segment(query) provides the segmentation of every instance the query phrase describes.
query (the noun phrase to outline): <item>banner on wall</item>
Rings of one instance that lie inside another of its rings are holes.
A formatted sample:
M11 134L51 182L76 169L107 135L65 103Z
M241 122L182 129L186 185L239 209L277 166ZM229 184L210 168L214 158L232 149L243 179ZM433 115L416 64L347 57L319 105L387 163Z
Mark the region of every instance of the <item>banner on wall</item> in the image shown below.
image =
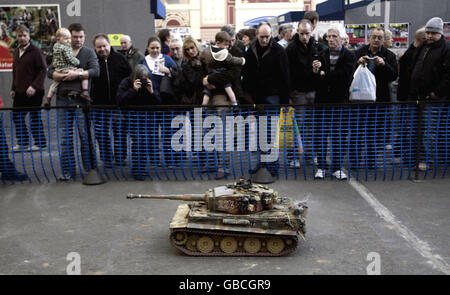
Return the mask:
M18 25L25 25L30 31L30 36L33 43L41 48L47 59L47 62L51 61L52 51L53 45L56 41L56 32L60 25L60 11L59 4L37 5L31 5L26 4L22 5L0 5L0 26L1 30L0 41L0 71L12 71L13 59L13 54L17 44L15 35L15 31Z
M345 24L346 30L346 32L349 37L349 45L355 50L360 47L366 43L366 33L367 29L366 24L347 24L346 26Z
M450 22L445 22L444 25L444 35L447 40L450 40Z

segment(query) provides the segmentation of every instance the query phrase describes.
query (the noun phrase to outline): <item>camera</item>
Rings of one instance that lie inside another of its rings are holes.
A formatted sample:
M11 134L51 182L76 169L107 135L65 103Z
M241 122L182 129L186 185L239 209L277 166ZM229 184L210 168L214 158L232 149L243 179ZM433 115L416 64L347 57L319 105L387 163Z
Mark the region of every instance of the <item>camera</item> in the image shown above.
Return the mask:
M319 58L318 54L314 54L313 57L313 61L319 60Z
M141 85L143 87L144 87L148 86L148 82L147 79L140 79Z

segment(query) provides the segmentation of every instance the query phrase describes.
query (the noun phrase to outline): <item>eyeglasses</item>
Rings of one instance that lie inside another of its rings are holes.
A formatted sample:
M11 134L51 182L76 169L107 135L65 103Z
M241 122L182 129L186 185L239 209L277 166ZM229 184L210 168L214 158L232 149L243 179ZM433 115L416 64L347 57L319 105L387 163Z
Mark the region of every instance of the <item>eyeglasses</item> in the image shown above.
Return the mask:
M377 40L375 39L382 40L383 40L384 36L378 36L374 35L370 37L372 38L371 39Z
M173 47L175 48L170 48L171 51L180 50L180 47Z

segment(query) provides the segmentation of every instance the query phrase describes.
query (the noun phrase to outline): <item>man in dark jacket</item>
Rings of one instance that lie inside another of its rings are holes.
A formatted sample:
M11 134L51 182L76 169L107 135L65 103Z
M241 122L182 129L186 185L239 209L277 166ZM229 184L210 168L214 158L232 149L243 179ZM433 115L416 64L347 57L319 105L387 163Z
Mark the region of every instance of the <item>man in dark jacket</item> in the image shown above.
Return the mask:
M241 82L241 73L242 67L238 65L231 67L225 71L220 73L211 73L205 77L203 83L205 87L212 85L218 85L220 89L215 89L215 92L221 96L226 95L225 91L220 88L231 82L232 88L239 103L244 104L251 104L253 103L244 93ZM244 57L244 53L236 39L236 34L233 26L229 25L226 25L221 28L221 31L226 32L231 36L230 43L228 51L234 57ZM219 103L222 104L219 99Z
M296 105L303 104L313 104L315 99L316 79L316 74L313 73L313 62L318 59L318 53L311 34L313 26L309 20L304 19L299 23L297 31L293 38L286 48L289 64L289 68L291 92L291 102ZM312 153L311 139L312 115L312 111L311 107L296 107L296 118L301 130L304 131L301 135L303 142L304 154L310 161ZM293 151L290 158L289 165L296 168L300 167L300 157L296 157L295 151Z
M123 35L120 39L121 47L122 49L117 51L120 53L124 55L128 61L132 69L133 70L141 58L144 58L144 56L138 49L133 46L131 39L131 37L127 35Z
M352 170L357 170L360 166L361 160L360 158L361 148L366 142L366 169L377 170L377 151L380 150L390 143L391 137L391 111L389 106L385 105L366 105L352 113L351 121L352 131L350 142L350 150L353 152L354 160L351 165ZM376 78L376 102L390 102L391 98L390 83L398 78L398 67L395 54L383 46L385 35L383 28L375 28L371 33L369 41L369 45L364 46L355 52L358 60L359 65L366 65ZM357 126L357 122L365 126Z
M359 64L366 64L369 69L374 75L376 79L376 102L391 102L390 88L389 84L397 79L398 73L398 67L396 57L394 53L383 46L384 40L384 31L380 28L375 28L371 33L369 41L369 45L364 46L357 50L355 54Z
M423 27L416 31L415 36L415 40L404 53L399 60L399 78L397 96L399 101L407 101L409 97L409 93L411 76L417 51L420 46L426 39L425 28Z
M302 20L299 24L297 32L294 36L292 42L290 42L286 49L287 57L288 55L291 92L291 99L294 104L310 104L314 103L316 85L315 84L315 75L313 72L313 61L318 58L318 53L316 48L314 45L314 40L311 36L312 30L312 24L307 20Z
M397 134L396 138L399 140L395 142L394 151L394 164L402 164L404 167L408 165L414 165L415 161L411 148L416 140L416 129L413 123L413 118L416 117L415 113L417 108L415 105L405 104L397 106L400 110L398 117ZM414 65L414 61L416 60L417 50L426 39L425 27L423 27L416 31L415 36L415 40L406 51L399 59L399 76L397 96L399 102L407 101L410 99L409 95L409 91L411 84L411 76Z
M148 112L139 110L126 110L125 113L129 125L129 132L131 140L131 175L137 180L145 180L149 175L147 168L148 159L148 155L150 155L152 165L157 165L158 161L155 161L155 157L158 153L158 143L157 126L155 129L155 121L156 112ZM117 100L120 105L129 106L147 106L160 104L153 94L152 82L149 77L149 72L146 66L138 63L134 69L130 77L124 78L120 84L117 91Z
M257 37L251 44L245 56L246 62L242 70L244 91L248 92L256 104L289 104L289 71L287 55L283 47L272 40L272 31L269 24L265 23L259 26L256 33Z
M349 89L352 79L355 61L356 60L354 54L342 46L342 36L338 28L330 28L328 31L328 49L322 51L319 55L319 60L322 66L317 71L318 84L316 98L316 103L348 103ZM320 179L325 179L327 167L335 178L342 180L348 178L342 169L342 160L345 149L347 119L344 115L346 110L339 109L333 114L330 113L330 108L320 108L316 108L315 121L315 126L314 147L318 160L318 168L315 174L315 178ZM327 136L330 136L331 161L331 165L327 165L326 158L328 147Z
M110 45L108 37L104 34L99 34L94 37L93 45L97 55L100 68L100 76L93 79L92 84L91 96L93 105L117 105L116 95L119 84L123 79L131 74L131 66L123 55L114 51ZM126 141L127 131L125 122L121 119L121 112L117 110L112 111L103 109L94 111L94 116L95 136L99 143L100 152L100 156L106 167L112 167L113 163L113 159L111 145L110 128L112 127L114 138L114 158L117 166L123 166L127 151Z
M44 82L47 69L46 61L42 52L39 48L33 45L30 39L30 33L27 27L19 25L16 30L18 45L14 52L13 73L13 80L10 93L13 100L13 107L32 107L41 106L44 93ZM13 118L16 130L17 144L13 147L14 152L34 150L38 150L47 146L43 128L40 112L39 110L29 111L20 110L13 112ZM34 142L31 147L30 144L29 132L26 125L25 120L27 113L30 113L31 125L31 132Z
M412 99L431 102L441 100L450 100L450 42L446 40L443 35L443 20L437 17L434 17L428 21L425 27L426 35L426 41L418 48L413 69L411 78L410 97ZM445 130L445 122L448 120L449 112L448 104L429 104L425 106L423 117L425 125L424 140L424 152L427 162L420 162L418 169L425 170L433 164L433 159L437 159L441 152L445 157L444 159L438 159L441 163L448 164L448 149L446 149Z
M243 88L251 97L256 104L289 104L289 70L287 56L284 48L272 39L272 29L268 23L261 23L258 27L256 33L256 39L252 41L248 50L245 55L246 63L243 68L242 74L243 76ZM272 118L267 118L267 138L270 139L270 157L267 152L262 153L261 166L267 167L273 176L278 175L278 153L275 160L272 156L274 151L278 152L274 136L275 131L272 126L273 115ZM269 115L275 113L278 117L279 111L273 108L266 111Z
M428 99L450 99L450 45L443 35L443 21L439 18L432 18L427 24L425 28L426 34L426 41L418 48L411 77L410 98L423 100Z

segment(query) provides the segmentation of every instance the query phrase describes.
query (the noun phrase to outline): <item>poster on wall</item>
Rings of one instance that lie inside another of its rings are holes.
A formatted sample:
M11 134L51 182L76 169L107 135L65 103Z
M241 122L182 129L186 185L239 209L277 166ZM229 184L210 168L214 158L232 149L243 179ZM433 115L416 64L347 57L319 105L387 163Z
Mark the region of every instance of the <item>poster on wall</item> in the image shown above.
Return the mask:
M450 40L450 22L445 22L444 25L444 35L447 40Z
M356 50L357 49L366 43L366 33L367 29L365 24L347 24L346 26L345 24L346 30L346 32L349 37L349 45L350 45L352 49Z
M18 25L25 25L30 31L30 36L33 43L41 48L47 58L47 61L51 60L52 53L51 49L56 41L55 34L60 25L60 11L59 4L39 5L27 5L0 5L0 26L1 30L0 41L0 71L12 71L13 57L14 50L17 46L15 31Z
M393 23L389 24L389 29L392 33L393 37L392 46L392 48L401 49L407 49L409 45L409 24L407 23ZM384 24L379 23L377 24L368 24L367 37L369 39L371 33L374 28L379 27L383 28L384 30Z

